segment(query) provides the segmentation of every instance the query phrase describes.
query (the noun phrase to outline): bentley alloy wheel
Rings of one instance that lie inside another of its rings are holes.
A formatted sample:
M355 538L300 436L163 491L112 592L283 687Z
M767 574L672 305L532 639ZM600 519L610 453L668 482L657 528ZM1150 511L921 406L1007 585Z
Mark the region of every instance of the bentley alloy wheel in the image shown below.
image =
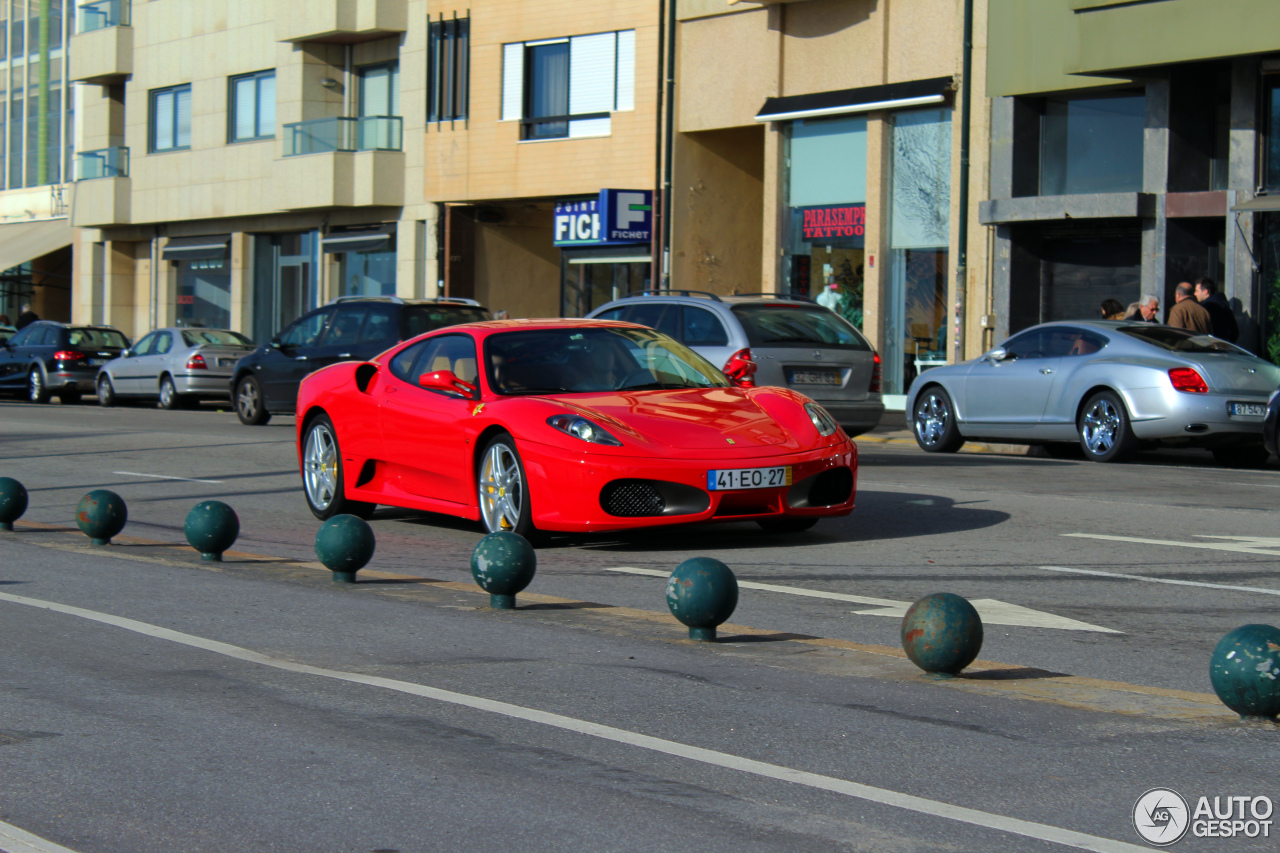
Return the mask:
M965 443L955 423L954 410L948 393L939 386L933 385L922 390L915 404L913 414L913 431L918 445L927 452L955 452Z
M1124 404L1117 395L1109 391L1101 391L1089 398L1081 412L1078 424L1080 443L1086 457L1092 461L1105 462L1119 461L1132 452L1135 441Z

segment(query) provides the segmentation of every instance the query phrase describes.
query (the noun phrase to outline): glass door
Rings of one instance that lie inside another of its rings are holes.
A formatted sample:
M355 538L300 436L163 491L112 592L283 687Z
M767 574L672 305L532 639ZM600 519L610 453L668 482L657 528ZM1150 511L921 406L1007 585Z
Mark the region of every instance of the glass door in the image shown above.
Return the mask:
M290 323L319 304L316 253L319 241L316 232L255 236L254 289L254 339L260 343L265 342Z
M562 266L562 317L582 317L608 302L649 287L651 265L647 256L635 256L626 257L570 257Z

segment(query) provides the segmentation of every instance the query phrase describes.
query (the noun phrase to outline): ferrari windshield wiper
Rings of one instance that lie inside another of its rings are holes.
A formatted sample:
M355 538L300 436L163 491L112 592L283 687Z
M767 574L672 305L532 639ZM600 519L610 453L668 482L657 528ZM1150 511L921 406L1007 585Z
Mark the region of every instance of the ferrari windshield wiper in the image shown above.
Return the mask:
M653 382L624 386L617 389L617 391L636 390L671 389L682 389L702 387L693 385L673 383Z
M529 388L527 387L516 390L514 388L512 393L523 394L546 394L555 393L572 392L573 389L561 387L539 387Z

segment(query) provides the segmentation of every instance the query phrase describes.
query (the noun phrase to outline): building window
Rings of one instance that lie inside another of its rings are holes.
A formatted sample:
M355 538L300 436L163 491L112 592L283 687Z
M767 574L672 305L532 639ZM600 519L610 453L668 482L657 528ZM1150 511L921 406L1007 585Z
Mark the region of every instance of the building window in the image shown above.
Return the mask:
M467 119L469 106L469 18L457 18L446 20L442 18L429 24L428 57L427 122L463 120Z
M228 142L236 142L273 138L275 134L275 70L269 70L230 78L229 89Z
M1040 195L1058 195L1141 191L1143 181L1143 148L1145 121L1145 95L1136 93L1127 93L1120 95L1051 99L1045 101L1041 125L1040 166Z
M1264 77L1263 82L1263 103L1265 111L1264 125L1265 139L1263 174L1263 185L1269 189L1280 188L1280 75Z
M189 84L150 91L150 140L149 151L154 152L189 149L191 144L191 87Z
M400 115L398 86L399 72L397 62L379 65L363 66L357 70L359 85L359 117L384 117Z
M633 30L504 45L502 120L522 121L521 138L525 140L603 136L611 132L611 112L634 110L634 72L635 34Z

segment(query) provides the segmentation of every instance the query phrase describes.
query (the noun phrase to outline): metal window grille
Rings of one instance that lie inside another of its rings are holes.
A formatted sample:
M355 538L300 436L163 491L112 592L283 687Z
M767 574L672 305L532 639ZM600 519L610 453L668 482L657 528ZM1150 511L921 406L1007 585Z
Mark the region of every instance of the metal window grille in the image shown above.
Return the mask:
M466 120L469 114L469 17L459 18L445 19L441 13L440 20L429 22L427 122Z

